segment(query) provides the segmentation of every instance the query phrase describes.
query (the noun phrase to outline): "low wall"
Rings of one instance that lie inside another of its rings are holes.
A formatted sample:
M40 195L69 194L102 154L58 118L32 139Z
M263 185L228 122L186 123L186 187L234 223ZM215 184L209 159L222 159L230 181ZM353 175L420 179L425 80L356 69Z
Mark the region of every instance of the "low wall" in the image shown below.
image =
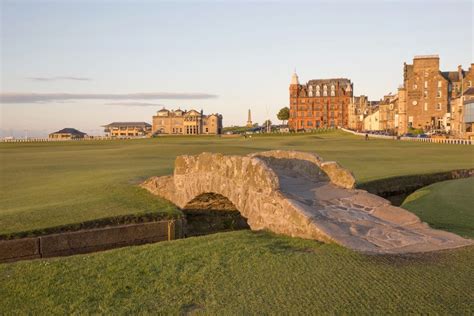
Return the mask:
M474 169L461 169L444 172L441 172L429 174L424 174L394 177L371 181L357 186L358 189L362 189L385 198L399 194L410 194L421 188L438 182L457 179L472 177L474 176Z
M428 138L406 137L402 137L398 138L397 136L391 136L383 135L369 134L369 138L374 138L387 139L407 141L421 142L432 143L455 144L468 145L474 145L474 141L465 139L450 139L432 138ZM360 136L364 136L367 134L357 132L343 128L340 130L356 135Z
M171 220L124 225L71 232L60 233L42 236L0 241L0 262L11 262L20 260L52 257L86 253L126 246L143 244L176 239L183 238L185 226L184 219Z

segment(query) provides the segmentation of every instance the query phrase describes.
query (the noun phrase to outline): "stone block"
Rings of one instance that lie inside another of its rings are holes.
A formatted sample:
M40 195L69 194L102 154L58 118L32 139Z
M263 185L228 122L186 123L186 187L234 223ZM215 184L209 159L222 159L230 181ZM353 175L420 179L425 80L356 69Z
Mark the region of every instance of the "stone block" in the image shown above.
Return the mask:
M40 258L39 246L39 242L38 238L21 238L23 239L4 240L0 242L0 262L8 262L26 259Z

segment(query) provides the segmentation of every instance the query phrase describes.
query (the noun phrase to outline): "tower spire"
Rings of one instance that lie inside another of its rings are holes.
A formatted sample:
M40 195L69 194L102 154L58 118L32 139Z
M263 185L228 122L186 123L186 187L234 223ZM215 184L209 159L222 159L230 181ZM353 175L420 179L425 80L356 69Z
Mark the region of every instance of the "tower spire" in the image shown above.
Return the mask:
M291 83L289 84L293 85L297 85L299 84L299 80L298 76L296 72L296 67L295 69L291 79Z
M251 111L249 108L248 113L247 127L252 127L253 125L251 117Z

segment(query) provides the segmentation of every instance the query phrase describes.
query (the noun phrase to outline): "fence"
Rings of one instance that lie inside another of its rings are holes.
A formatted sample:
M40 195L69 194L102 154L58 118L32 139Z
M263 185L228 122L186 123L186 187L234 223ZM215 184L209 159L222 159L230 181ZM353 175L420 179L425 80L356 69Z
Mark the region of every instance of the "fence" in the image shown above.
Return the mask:
M369 134L370 139L371 138L390 139L395 140L410 141L417 142L436 143L451 144L470 145L474 145L474 141L465 139L453 139L433 138L429 138L407 137L402 137L382 135L373 134ZM365 133L361 133L350 130L343 128L340 129L344 131L356 135L363 136L367 135Z
M116 137L98 136L94 136L96 137L91 137L72 139L67 139L45 138L35 138L7 139L0 139L0 142L9 143L15 143L36 142L72 142L88 141L107 140L114 140L137 139L142 139L147 137Z

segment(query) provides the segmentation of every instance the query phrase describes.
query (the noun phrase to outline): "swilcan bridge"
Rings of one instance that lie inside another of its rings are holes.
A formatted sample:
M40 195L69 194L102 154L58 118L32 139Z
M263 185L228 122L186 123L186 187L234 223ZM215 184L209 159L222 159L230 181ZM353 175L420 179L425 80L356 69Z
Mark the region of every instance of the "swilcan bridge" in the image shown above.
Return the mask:
M432 251L455 248L472 244L473 242L451 233L433 229L413 214L401 208L393 206L389 201L365 191L354 188L355 180L351 172L343 168L337 162L324 162L322 158L315 154L301 152L276 150L252 154L245 156L227 156L220 154L204 153L194 156L183 155L176 158L173 176L153 177L144 182L142 186L152 193L170 201L183 209L201 196L212 194L227 198L247 220L248 224L252 230L267 230L280 234L338 244L358 251L374 253L403 253Z

